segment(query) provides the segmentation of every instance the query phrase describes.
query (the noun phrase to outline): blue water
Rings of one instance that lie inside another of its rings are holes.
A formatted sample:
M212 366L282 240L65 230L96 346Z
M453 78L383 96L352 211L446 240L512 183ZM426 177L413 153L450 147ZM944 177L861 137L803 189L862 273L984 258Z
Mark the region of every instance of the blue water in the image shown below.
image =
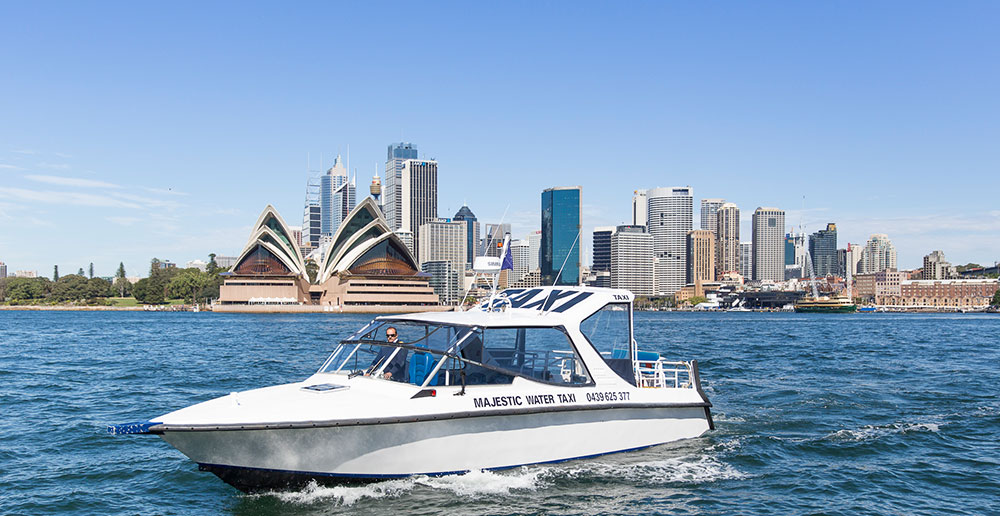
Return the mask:
M296 492L245 496L195 465L155 436L108 436L105 425L144 419L233 391L302 379L316 370L336 340L367 321L368 317L336 315L239 315L175 313L0 312L0 514L356 514L658 514L1000 514L1000 316L982 315L848 314L843 315L640 313L635 324L640 347L680 359L698 358L705 389L713 403L717 429L701 438L632 453L496 473L476 472L445 478L414 478L353 487L314 487Z

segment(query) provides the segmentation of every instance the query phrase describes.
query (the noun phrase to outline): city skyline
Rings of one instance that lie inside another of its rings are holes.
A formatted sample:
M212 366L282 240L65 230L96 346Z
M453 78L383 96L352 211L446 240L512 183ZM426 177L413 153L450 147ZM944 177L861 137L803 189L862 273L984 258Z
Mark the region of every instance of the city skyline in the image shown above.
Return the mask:
M364 190L376 168L384 182L386 144L407 140L440 164L438 217L450 217L466 203L482 223L510 222L516 240L539 228L538 192L557 184L580 184L584 191L581 257L588 263L592 228L630 224L632 190L683 185L693 188L696 220L701 199L722 198L740 207L743 240L751 235L750 216L757 207L776 206L786 212L786 228L810 234L836 222L840 246L865 244L872 234L888 234L897 250L900 268L918 268L931 250L942 250L955 265L973 261L990 266L1000 255L997 164L998 72L980 63L996 61L995 5L957 11L941 6L886 3L857 13L826 6L696 8L692 6L644 4L606 19L603 10L587 4L572 12L573 24L556 23L566 14L555 6L518 6L502 12L475 5L459 16L447 6L399 6L399 20L386 20L371 6L319 6L307 16L254 6L236 14L220 6L205 6L197 17L143 7L126 14L105 6L65 6L55 13L34 5L6 6L7 17L18 20L0 38L13 51L1 57L0 103L6 122L0 131L0 259L12 270L75 270L93 261L98 275L111 275L122 261L130 274L145 273L152 257L179 262L239 252L252 228L246 222L270 203L296 223L309 170L326 171L337 154L350 155L349 172ZM388 62L396 62L403 41L416 66L433 65L427 80L389 84L376 79ZM333 12L351 21L337 38L296 29ZM414 41L391 28L429 19L443 29ZM601 42L585 38L586 29L599 27L617 36ZM516 25L518 38L498 37ZM487 20L468 28L467 19Z

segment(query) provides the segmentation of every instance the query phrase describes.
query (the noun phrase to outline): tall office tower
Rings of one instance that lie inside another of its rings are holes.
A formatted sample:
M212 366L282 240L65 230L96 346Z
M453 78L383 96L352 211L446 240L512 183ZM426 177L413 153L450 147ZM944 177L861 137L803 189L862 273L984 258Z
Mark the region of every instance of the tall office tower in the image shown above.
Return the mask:
M582 186L548 188L543 191L541 197L541 225L542 229L540 263L542 285L580 285L582 276L581 260L582 228Z
M804 234L787 233L784 238L784 254L785 280L796 278L802 278L808 276L807 258L808 248L806 244L806 238Z
M310 251L319 247L322 233L321 179L318 177L314 177L307 180L302 229L302 242L301 247L303 252L303 256L307 255Z
M453 220L466 222L467 240L467 258L466 262L469 268L471 268L479 246L479 224L475 215L467 205L463 205L453 218Z
M443 260L438 261L432 261L422 262L420 266L422 272L430 275L428 283L437 295L441 303L447 305L453 305L458 303L463 293L462 284L464 277L464 263L462 269L456 269L454 265L451 261Z
M717 211L725 203L725 199L701 199L700 209L701 229L716 232L717 222Z
M823 277L831 275L838 276L842 274L838 267L837 254L837 231L835 223L828 223L826 229L818 231L809 236L809 252L812 262L815 276L819 277Z
M513 240L510 244L513 266L509 280L511 282L517 282L522 280L530 272L529 267L531 262L530 257L530 244L525 240Z
M740 242L740 274L746 280L751 280L752 276L753 251L752 242Z
M616 228L611 237L611 288L627 289L636 295L654 295L653 237L644 226L630 225L621 225Z
M479 247L480 256L500 257L505 236L511 233L511 225L508 223L496 224L488 223L484 225L484 230Z
M859 265L863 254L864 246L857 244L848 243L847 245L845 261L845 267L849 267L852 276L859 273Z
M334 234L339 227L342 221L346 220L348 216L356 204L356 187L355 180L349 180L337 188L334 192L333 201L333 206Z
M861 274L872 274L878 272L897 269L897 253L895 248L886 234L873 234L862 251L862 256L860 264Z
M406 142L401 142L388 145L387 158L385 167L382 196L383 213L392 230L401 229L401 218L400 213L402 202L402 192L400 188L404 161L418 158L418 151L414 144Z
M938 280L950 278L954 269L950 263L946 261L943 251L936 250L923 257L923 267L921 273L921 279L930 280Z
M420 225L419 232L418 259L420 263L434 261L448 261L452 263L455 270L461 271L464 276L467 254L466 246L467 234L465 221L456 221L448 219L434 219Z
M684 286L686 275L686 239L688 231L692 230L693 208L693 190L689 187L652 188L646 192L648 204L648 230L653 236L654 256L658 259L656 273L657 283L656 288L657 294L672 294Z
M399 216L401 230L409 230L414 236L414 249L420 250L419 226L427 221L437 219L438 214L437 207L437 171L438 165L436 161L428 160L405 160L403 164L399 191L402 199Z
M0 262L0 278L6 278L7 276L7 266L4 262Z
M541 240L541 233L540 229L528 234L527 239L529 246L529 273L539 270L540 266Z
M607 227L599 227L595 228L593 233L592 258L593 259L591 271L610 271L611 251L611 238L615 231L615 226L609 226Z
M715 257L716 253L715 246L715 233L710 230L691 230L687 235L686 250L686 260L687 264L686 277L686 283L694 283L698 281L709 282L715 281Z
M740 252L740 209L733 203L725 203L718 208L716 215L717 220L716 227L716 277L721 278L726 272L740 272L741 257Z
M780 282L784 280L784 211L777 208L760 207L754 212L752 225L753 231L752 237L753 249L752 276L753 280Z
M634 190L632 201L632 226L647 226L648 219L647 218L648 203L646 190Z
M333 236L343 219L341 207L337 203L336 192L344 185L348 183L347 169L341 161L342 156L338 155L333 165L321 178L321 196L320 200L322 213L321 224L321 233L325 236Z

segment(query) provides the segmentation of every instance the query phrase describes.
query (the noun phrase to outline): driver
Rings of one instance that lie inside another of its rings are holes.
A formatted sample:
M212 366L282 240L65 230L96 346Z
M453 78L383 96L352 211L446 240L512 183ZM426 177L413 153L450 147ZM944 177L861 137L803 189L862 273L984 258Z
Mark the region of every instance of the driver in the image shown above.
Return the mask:
M384 361L398 349L398 351L385 367L382 375L386 380L405 381L407 350L393 346L381 346L380 350L373 361L369 369L370 373L379 368ZM394 344L398 343L398 330L391 326L386 329L386 339L390 344Z

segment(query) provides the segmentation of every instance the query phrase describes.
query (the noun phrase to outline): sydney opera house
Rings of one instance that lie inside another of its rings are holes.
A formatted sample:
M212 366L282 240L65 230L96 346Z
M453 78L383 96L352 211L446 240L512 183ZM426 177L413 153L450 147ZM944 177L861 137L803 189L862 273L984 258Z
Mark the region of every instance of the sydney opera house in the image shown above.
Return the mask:
M285 222L272 206L267 206L254 225L250 238L232 268L226 273L214 311L250 311L313 312L320 311L375 312L446 310L451 308L441 305L429 282L430 277L421 271L411 251L390 228L376 203L367 197L353 209L333 236L314 271L310 271L297 243Z

